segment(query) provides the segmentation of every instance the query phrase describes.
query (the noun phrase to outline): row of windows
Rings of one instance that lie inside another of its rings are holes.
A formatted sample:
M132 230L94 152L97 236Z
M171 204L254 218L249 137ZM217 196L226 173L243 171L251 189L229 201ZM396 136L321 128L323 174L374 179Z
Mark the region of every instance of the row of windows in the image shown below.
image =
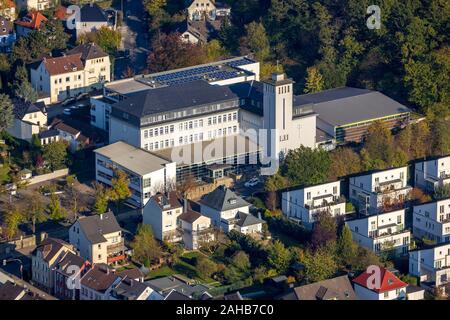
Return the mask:
M208 118L208 126L213 125L219 124L223 122L232 121L236 121L237 119L237 112L232 112L234 113L223 114L225 115L213 116Z
M81 80L81 74L77 75L74 75L73 78L74 81ZM54 80L54 84L58 84L59 83L61 84L63 80L63 78L59 78ZM70 81L70 76L66 76L65 81L66 82L70 82L71 80ZM42 76L40 80L42 81Z
M174 132L174 125L168 125L161 127L152 129L144 130L144 138L146 138L146 139L150 137L161 135L172 133Z

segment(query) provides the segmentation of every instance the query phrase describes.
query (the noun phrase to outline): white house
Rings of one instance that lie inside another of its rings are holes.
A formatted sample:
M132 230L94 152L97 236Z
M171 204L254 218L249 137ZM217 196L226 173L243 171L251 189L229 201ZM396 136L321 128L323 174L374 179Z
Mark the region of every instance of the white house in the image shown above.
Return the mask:
M227 233L233 230L235 230L244 234L261 233L264 221L255 217L249 213L250 204L237 195L228 188L224 186L219 186L213 191L203 196L199 202L201 214L209 217L215 226Z
M166 193L158 193L151 197L145 206L143 212L143 223L151 226L156 239L163 241L176 242L181 240L181 234L178 229L178 218L183 212L183 206L180 200L177 196L176 192L171 191Z
M446 242L450 242L450 197L449 199L445 199L417 205L413 207L413 232L414 236L420 238L424 237L437 242L437 243Z
M409 272L411 275L419 277L421 286L431 288L434 286L443 287L447 286L450 280L450 243L438 244L424 248L410 251L409 256Z
M28 11L38 10L41 11L54 7L54 6L56 2L55 0L16 0L17 6L21 9L25 9Z
M63 100L94 89L99 89L105 82L109 82L111 78L110 62L109 55L104 52L99 46L93 43L86 43L66 52L63 56L48 58L45 57L37 62L32 64L30 71L31 85L38 91L50 95L50 102L55 103Z
M44 103L34 103L26 102L21 99L12 99L14 110L13 109L14 116L12 125L7 129L8 133L16 138L28 141L29 143L31 140L33 135L38 134L41 130L45 128L47 124L47 112Z
M189 20L203 20L207 19L210 20L214 20L219 17L229 16L231 12L230 7L212 0L193 0L187 9L188 17Z
M195 211L191 210L187 210L182 214L178 217L179 221L179 225L181 229L183 241L185 248L189 250L194 250L199 248L202 243L214 240L214 234L211 227L211 219Z
M292 219L299 220L307 227L312 228L315 218L315 214L322 211L327 211L334 217L346 214L346 203L345 199L341 194L340 185L340 181L336 181L334 182L326 183L312 186L292 188L285 189L282 193L281 201L283 214Z
M132 196L127 200L132 204L139 207L143 207L147 203L151 196L159 192L171 191L176 184L176 163L168 161L154 154L121 141L119 141L95 150L96 160L96 180L101 183L111 186L115 170L120 170L126 173L130 181L129 186L132 192Z
M52 122L49 126L49 130L40 133L39 138L43 144L54 142L63 139L68 143L70 152L74 152L88 145L90 142L89 138L83 135L80 130L72 127L56 117ZM54 136L56 132L55 133L55 129L58 133L58 137Z
M383 267L379 267L379 274L364 272L352 280L356 294L360 300L406 300L407 296L407 290L408 284L400 280L390 271ZM375 275L380 278L374 280Z
M81 256L93 264L100 263L111 264L125 259L125 249L122 231L113 213L108 211L107 213L81 217L70 227L69 234L70 243L75 247Z
M80 16L79 20L75 22L76 36L78 38L83 34L100 30L103 27L112 28L116 27L110 23L104 11L96 3L85 4L85 5L81 7L80 12Z
M430 192L434 192L438 188L450 183L450 155L442 157L437 157L427 160L420 161L415 163L415 186L423 189Z
M356 175L349 178L349 195L350 199L359 210L360 213L371 213L380 212L401 207L408 198L412 188L407 184L408 173L407 166L403 167L384 170L373 171Z
M408 253L411 236L410 231L405 228L405 209L395 211L370 215L361 215L355 218L347 220L346 222L352 233L353 240L360 245L369 249L376 253L380 253L384 251L391 251L396 254L406 254Z

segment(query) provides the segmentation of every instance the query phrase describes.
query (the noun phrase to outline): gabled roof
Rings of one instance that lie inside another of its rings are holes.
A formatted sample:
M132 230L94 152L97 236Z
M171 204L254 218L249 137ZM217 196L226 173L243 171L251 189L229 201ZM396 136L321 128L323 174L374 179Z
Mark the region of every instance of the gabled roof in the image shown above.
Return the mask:
M347 276L346 275L338 277L321 281L306 285L294 288L293 293L286 294L286 295L280 298L283 300L357 300L357 297Z
M116 299L123 300L135 300L145 292L149 286L141 282L132 279L125 276L114 288L111 293Z
M51 76L64 74L78 71L82 71L84 68L83 62L81 60L81 53L76 54L68 55L58 57L50 58L43 58L40 63L44 63L45 67L50 75ZM32 67L36 68L36 66L41 64L33 64Z
M71 270L66 269L71 266L76 266L81 269L86 263L90 263L87 260L69 251L61 258L61 259L57 264L56 266L59 271L64 273L67 275L71 274L71 272L69 273L67 272Z
M39 138L41 139L53 137L59 136L59 131L55 129L48 129L50 130L41 131L38 135Z
M201 214L195 211L191 210L187 210L187 211L181 214L178 218L180 220L182 220L189 223L193 223L194 222L202 216Z
M359 285L369 290L373 291L377 293L382 293L393 290L403 288L407 286L407 284L399 279L391 272L384 267L380 267L380 277L381 279L379 288L369 288L369 286L374 285L372 278L369 279L369 277L373 277L373 273L364 272L354 279L353 280L354 283Z
M164 300L193 300L193 299L186 295L177 291L178 290L173 289L170 293L165 296Z
M21 120L28 114L38 112L46 113L45 107L42 107L42 105L38 103L32 103L19 98L14 98L12 99L13 105L13 111L14 115L17 119Z
M103 293L114 284L114 282L120 277L105 265L95 265L93 268L86 272L86 273L81 279L81 285L96 291Z
M159 192L150 198L162 209L160 210L168 210L182 207L182 204L175 191L172 191L165 194Z
M121 228L112 212L108 212L106 213L80 217L77 222L79 223L80 227L87 238L92 244L102 243L107 241L104 235L112 233L121 231Z
M265 223L265 221L260 219L256 217L251 214L249 214L242 212L239 211L236 215L236 219L238 219L237 223L236 224L241 227L251 226L254 225L258 224Z
M35 30L40 29L42 23L48 20L43 14L38 11L31 11L24 17L19 20L14 21L16 22L14 23L23 27Z
M80 10L80 22L106 22L108 21L105 15L103 10L96 4L95 3L91 3L83 6Z
M24 294L24 288L21 286L15 283L8 281L4 284L0 286L0 300L13 300L20 299Z
M51 127L58 130L68 133L74 136L76 136L81 133L81 131L72 127L61 121L55 122L56 121L52 122Z
M203 196L199 202L203 205L207 206L214 209L218 211L223 211L235 209L245 207L251 205L239 196L238 196L232 191L228 188L224 186L219 186L213 191Z
M32 253L33 256L36 256L39 251L42 255L44 261L48 262L50 261L58 255L65 246L67 249L71 249L72 247L70 244L62 240L55 238L47 238L39 245L36 248Z
M109 55L103 51L101 47L92 42L84 44L83 44L76 47L66 52L66 55L76 55L81 54L81 59L84 63L85 64L87 59L88 60L95 59L99 58L106 57Z

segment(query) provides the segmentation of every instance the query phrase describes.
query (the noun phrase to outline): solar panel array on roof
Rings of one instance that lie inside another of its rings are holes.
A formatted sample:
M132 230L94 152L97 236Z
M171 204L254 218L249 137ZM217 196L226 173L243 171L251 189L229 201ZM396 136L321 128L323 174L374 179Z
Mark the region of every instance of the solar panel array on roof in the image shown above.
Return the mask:
M244 58L241 59L228 62L227 65L233 67L238 67L240 66L254 63L253 61L244 57Z

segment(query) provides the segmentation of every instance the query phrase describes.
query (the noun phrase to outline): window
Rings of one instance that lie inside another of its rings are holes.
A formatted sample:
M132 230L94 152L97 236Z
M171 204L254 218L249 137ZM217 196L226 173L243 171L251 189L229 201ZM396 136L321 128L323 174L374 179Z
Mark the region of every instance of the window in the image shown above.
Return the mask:
M307 200L310 200L311 198L311 192L307 192Z
M147 139L148 137L148 130L145 130L144 133L144 138Z
M389 291L385 292L384 293L384 298L388 298L389 296Z
M153 137L153 129L149 129L149 137Z
M170 125L170 133L173 133L174 131L174 125Z

